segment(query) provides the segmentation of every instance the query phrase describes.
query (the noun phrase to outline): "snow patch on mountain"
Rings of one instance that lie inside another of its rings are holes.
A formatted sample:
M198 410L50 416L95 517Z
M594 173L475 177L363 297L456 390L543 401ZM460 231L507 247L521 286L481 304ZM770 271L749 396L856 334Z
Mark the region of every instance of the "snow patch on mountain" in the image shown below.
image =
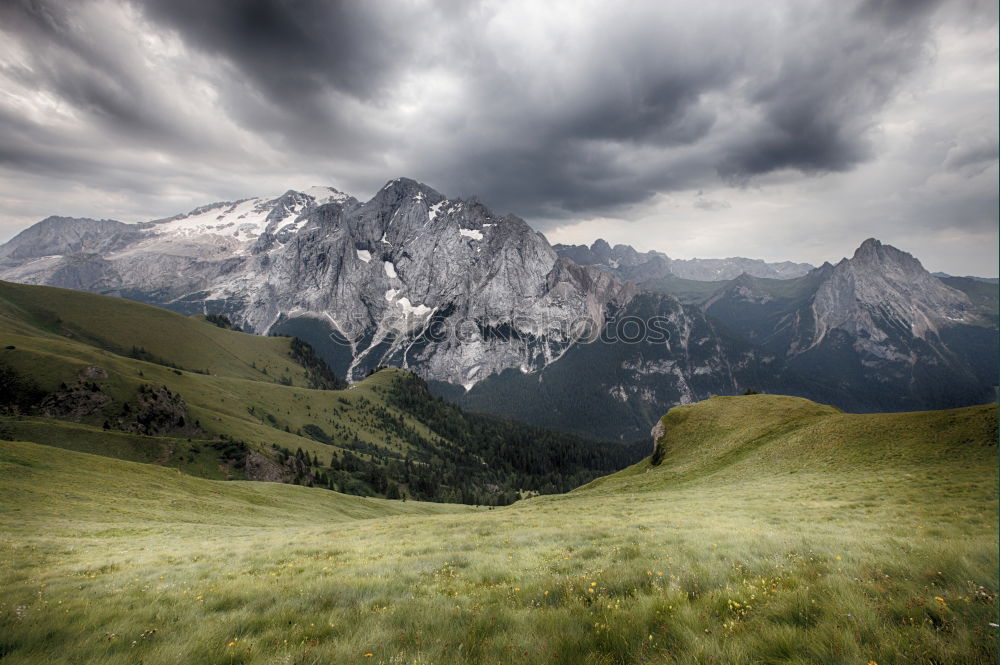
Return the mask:
M266 198L254 198L232 203L217 204L173 219L157 223L153 227L154 232L163 235L172 235L190 238L207 234L249 240L257 237L266 229L268 217L272 210L269 204L274 199Z
M442 200L429 207L428 212L428 221L433 222L436 218L442 206L447 203L447 200Z
M301 193L314 199L317 205L323 205L331 203L342 203L348 200L349 196L331 187L321 186L313 186L301 190Z
M431 313L433 309L423 304L415 305L412 305L409 299L404 297L395 302L396 306L402 310L404 314L421 318L425 317Z

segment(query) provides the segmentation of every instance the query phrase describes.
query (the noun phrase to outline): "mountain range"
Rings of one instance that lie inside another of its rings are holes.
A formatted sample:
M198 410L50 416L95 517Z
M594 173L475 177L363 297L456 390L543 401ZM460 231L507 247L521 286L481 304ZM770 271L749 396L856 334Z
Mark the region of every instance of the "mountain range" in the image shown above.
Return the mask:
M768 263L761 260L741 257L731 257L723 259L673 259L661 252L651 251L640 253L630 246L619 244L612 247L604 239L598 239L590 246L557 244L553 246L559 256L569 258L579 265L596 266L625 280L633 281L641 285L670 277L701 281L720 281L732 279L744 274L759 277L785 279L804 276L815 267L805 263L782 262Z
M641 253L625 245L554 246L516 215L494 215L478 198L452 199L414 180L398 177L365 202L326 186L210 205L173 217L139 224L56 217L44 219L0 247L0 279L118 295L186 313L223 315L250 332L293 334L310 342L339 375L356 382L381 365L393 365L417 372L438 393L468 408L592 436L631 438L642 436L668 406L752 390L795 394L857 411L954 407L992 400L996 381L996 286L978 280L933 276L911 255L871 238L837 265L771 264L743 258L679 261L657 252Z

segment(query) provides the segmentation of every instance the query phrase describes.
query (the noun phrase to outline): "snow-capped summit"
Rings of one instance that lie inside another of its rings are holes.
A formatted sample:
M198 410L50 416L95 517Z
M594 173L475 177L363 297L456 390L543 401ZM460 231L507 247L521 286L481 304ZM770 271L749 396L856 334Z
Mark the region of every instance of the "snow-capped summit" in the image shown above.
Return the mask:
M547 241L516 216L497 217L476 199L450 199L424 184L405 178L392 179L365 204L331 187L311 187L282 194L211 204L170 218L134 225L66 219L51 233L43 223L24 232L3 248L2 278L110 293L127 293L183 311L223 311L249 330L265 333L289 317L308 317L326 322L334 332L350 339L350 374L384 362L419 367L425 376L468 386L506 368L543 368L577 340L561 323L586 317L602 323L607 309L625 304L633 291L616 280L566 280ZM515 341L485 338L459 344L453 339L415 346L413 337L432 322L466 320L484 328L510 328L518 332ZM46 260L30 262L24 250L29 241L41 235L85 239L81 243L49 243Z
M204 236L226 237L247 242L255 240L265 233L275 235L283 231L294 231L318 207L332 203L343 204L349 202L355 202L353 198L331 187L313 186L302 191L290 190L279 196L267 196L244 199L233 202L221 202L199 207L188 213L148 223L149 228L158 234L180 236L188 239Z
M303 194L314 199L316 205L324 205L330 203L343 203L352 197L331 187L323 186L313 186L298 190Z

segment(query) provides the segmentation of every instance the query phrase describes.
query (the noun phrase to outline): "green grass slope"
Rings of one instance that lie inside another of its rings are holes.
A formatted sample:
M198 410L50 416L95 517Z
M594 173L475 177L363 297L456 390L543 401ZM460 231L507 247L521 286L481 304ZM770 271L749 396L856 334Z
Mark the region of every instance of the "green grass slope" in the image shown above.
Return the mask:
M887 414L850 414L794 396L752 395L734 397L715 397L697 404L674 407L658 422L662 432L651 459L617 474L597 480L591 487L606 486L614 489L623 478L632 478L633 488L657 489L667 484L696 482L715 473L749 479L759 472L767 475L807 473L835 474L842 471L855 475L860 467L876 472L904 468L968 476L974 469L978 480L991 476L996 458L997 423L995 404L949 410ZM967 466L965 474L956 471Z
M365 501L346 515L345 497L314 489L190 479L173 471L25 444L0 442L0 652L5 663L436 663L629 663L736 664L787 663L983 665L997 661L997 521L996 411L986 406L939 412L852 416L805 400L767 395L710 399L666 414L658 466L648 460L568 494L533 498L501 509L416 515L422 510L451 511L455 507Z
M134 354L144 359L170 364L186 370L221 376L276 383L282 380L304 387L309 385L305 369L289 358L291 339L262 337L223 329L201 319L185 317L163 309L126 300L65 289L0 282L0 332L34 336L46 333L52 337L75 341L123 356Z
M194 438L214 438L222 435L245 442L256 449L265 451L276 445L318 456L328 463L330 455L346 446L330 446L298 433L309 423L340 435L336 439L343 444L355 441L402 450L405 442L384 432L379 422L359 407L372 397L374 386L368 385L349 391L323 391L282 385L266 381L219 375L204 375L126 357L79 342L40 335L0 333L0 344L15 347L0 349L0 361L27 377L46 392L56 391L61 384L73 384L91 367L99 367L108 376L86 380L97 385L109 401L105 408L80 417L77 424L100 429L105 421L121 413L124 403L134 404L141 386L165 387L182 398L187 407L189 421L201 430ZM215 328L230 335L287 343L285 339L260 338ZM128 459L137 459L131 455L116 453L110 442L103 452ZM191 319L191 325L210 329L215 327ZM60 437L39 434L47 437L44 443L57 443ZM405 414L388 407L393 416L405 418ZM408 424L416 430L421 426L411 418ZM53 420L53 427L62 428L64 424ZM175 437L185 441L187 436Z
M245 527L270 526L297 526L351 519L365 519L401 515L437 514L472 509L466 506L409 501L405 502L345 495L338 493L275 483L213 481L189 476L172 469L52 448L28 442L3 442L0 446L0 473L5 478L0 490L0 502L3 506L5 526L19 531L45 524L55 529L67 528L71 531L76 523L128 525L140 530L150 530L156 524L191 524Z

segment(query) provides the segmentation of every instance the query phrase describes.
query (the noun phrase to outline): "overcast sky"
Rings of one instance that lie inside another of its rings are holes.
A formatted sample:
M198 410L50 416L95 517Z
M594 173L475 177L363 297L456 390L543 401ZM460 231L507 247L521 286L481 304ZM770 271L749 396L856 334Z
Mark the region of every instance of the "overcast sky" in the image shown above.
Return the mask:
M515 212L555 242L588 243L598 237L665 252L675 258L745 256L770 260L837 261L871 235L916 255L930 270L996 276L998 272L998 35L996 2L900 0L861 2L804 1L586 2L365 1L330 3L301 0L0 0L0 241L50 214L140 221L176 214L207 203L327 184L365 200L393 176L413 177L450 196L478 195L495 213Z

